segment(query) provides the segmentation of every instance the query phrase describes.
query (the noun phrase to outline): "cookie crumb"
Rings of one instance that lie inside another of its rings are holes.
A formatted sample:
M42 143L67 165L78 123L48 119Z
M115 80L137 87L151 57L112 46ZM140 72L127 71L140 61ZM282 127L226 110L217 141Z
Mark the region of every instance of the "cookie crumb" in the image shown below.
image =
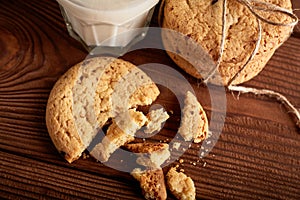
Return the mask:
M200 157L203 158L205 153L203 152L201 152Z
M82 156L83 159L86 159L90 157L90 155L85 153L83 153Z
M179 150L179 148L181 144L182 143L176 142L174 142L173 145L173 149Z

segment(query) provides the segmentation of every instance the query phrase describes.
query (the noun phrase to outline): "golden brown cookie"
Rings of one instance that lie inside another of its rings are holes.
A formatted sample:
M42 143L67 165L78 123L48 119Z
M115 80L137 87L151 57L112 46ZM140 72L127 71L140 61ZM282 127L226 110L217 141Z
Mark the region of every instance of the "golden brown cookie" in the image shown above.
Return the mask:
M124 146L130 151L136 153L141 153L138 157L136 161L138 164L144 166L148 168L156 169L160 168L163 163L168 159L170 158L170 156L169 145L165 143L135 143L131 144L128 144Z
M196 192L196 191L193 180L185 174L182 172L177 172L175 167L174 167L170 169L166 175L166 179L167 185L169 189L176 198L180 200L195 200Z
M208 120L205 112L195 96L189 91L186 94L184 102L184 106L182 110L182 117L180 126L178 132L184 139L186 141L195 141L193 142L198 143L200 142L206 138L208 134Z
M202 47L216 63L218 59L222 33L222 0L220 0L216 3L212 5L212 0L165 0L163 27L174 30L190 38ZM246 6L235 0L227 0L226 31L227 35L225 43L225 50L219 67L219 71L225 86L233 78L246 62L254 49L258 33L258 23L255 16L249 10ZM233 84L239 84L249 80L256 76L264 67L275 51L290 35L292 27L275 26L262 22L262 38L258 52L253 59L233 82ZM185 55L198 56L192 54L197 51L193 45L188 44L184 38L179 40L173 34L162 34L163 42L166 48L175 52L173 53L168 51L168 53L175 63L191 75L197 78L202 78L211 68L199 73L193 65L183 58L180 54ZM262 0L290 10L292 5L290 0ZM268 17L277 22L288 22L291 20L285 15L273 14ZM197 57L193 59L202 59Z
M109 127L106 133L106 135L102 140L102 141L95 146L90 153L93 157L102 162L107 162L109 159L112 153L113 153L120 147L134 140L134 135L138 129L139 129L145 124L147 120L146 116L144 116L142 112L139 112L134 109L130 109L127 117L126 114L121 114L117 119L113 119L113 122Z
M154 110L152 110L147 114L148 122L146 123L146 127L144 131L146 134L150 134L154 133L158 131L162 128L162 125L169 117L168 113L162 108Z
M62 153L67 161L71 162L79 158L81 154L91 142L97 133L97 128L101 128L109 118L113 117L131 108L141 105L149 105L158 97L159 91L157 87L146 74L134 65L123 60L109 57L95 57L84 61L76 65L66 72L55 84L50 94L47 105L46 114L46 123L50 137L58 151Z
M141 169L137 168L133 170L131 174L136 180L140 182L140 186L144 195L145 199L150 200L164 200L167 198L167 194L164 177L163 171L162 169L148 170L142 171Z

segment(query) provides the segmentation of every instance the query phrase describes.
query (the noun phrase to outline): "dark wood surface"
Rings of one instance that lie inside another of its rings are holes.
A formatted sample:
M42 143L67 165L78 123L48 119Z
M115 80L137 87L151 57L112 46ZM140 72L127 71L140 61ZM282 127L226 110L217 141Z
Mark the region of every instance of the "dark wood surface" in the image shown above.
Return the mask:
M48 95L56 80L73 65L86 57L87 53L78 42L69 36L56 1L36 0L25 1L21 0L0 0L0 198L11 199L143 199L138 183L128 174L107 167L91 158L81 159L70 164L63 160L53 145L45 126L45 111ZM194 145L181 156L185 161L182 166L187 174L194 179L197 190L197 199L300 199L300 134L291 117L285 108L273 99L256 97L252 95L241 95L238 100L231 93L227 93L227 113L223 130L217 144L210 154L202 160L198 157L199 145ZM290 39L277 51L260 75L243 85L270 89L284 94L296 107L300 109L300 26L298 25ZM148 49L125 55L123 59L139 64L150 62L163 63L181 71L168 57L165 52ZM199 99L209 114L211 110L208 99L197 85L197 81L183 73L194 87ZM174 115L180 114L167 92L158 101L168 109L174 109ZM161 137L172 137L176 130L176 118L167 123ZM300 8L299 0L294 0L294 8ZM156 26L157 16L154 16L152 25ZM175 199L169 194L168 199ZM300 16L300 11L295 12ZM196 165L191 164L196 161Z

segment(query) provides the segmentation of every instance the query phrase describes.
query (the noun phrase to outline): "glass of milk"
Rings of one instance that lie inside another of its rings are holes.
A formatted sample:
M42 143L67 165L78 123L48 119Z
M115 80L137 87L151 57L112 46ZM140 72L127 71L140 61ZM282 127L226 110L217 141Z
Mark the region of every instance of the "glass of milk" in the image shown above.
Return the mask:
M100 47L123 48L133 43L142 39L146 34L153 12L155 6L159 0L57 0L60 6L69 34L73 37L78 40L90 51L96 47ZM145 26L145 29L141 28Z

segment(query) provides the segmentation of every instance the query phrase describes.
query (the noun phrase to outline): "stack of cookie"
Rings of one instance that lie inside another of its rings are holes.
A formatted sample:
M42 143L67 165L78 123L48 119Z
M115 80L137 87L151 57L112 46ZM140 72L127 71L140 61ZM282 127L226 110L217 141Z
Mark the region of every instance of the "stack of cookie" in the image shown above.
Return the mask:
M188 44L186 38L193 41L202 49L207 52L211 59L216 62L220 56L221 44L224 25L226 35L224 49L218 71L223 80L224 85L227 85L245 64L246 66L231 84L236 85L248 81L257 75L261 71L272 56L277 48L287 40L293 30L293 26L286 25L291 21L291 14L284 14L278 11L271 12L275 5L292 13L292 4L290 0L264 0L252 2L254 7L258 3L258 7L255 11L265 20L262 21L261 40L259 44L259 49L250 62L246 64L248 60L255 48L258 40L259 32L258 19L247 6L238 0L227 0L225 24L222 20L223 6L223 0L216 1L208 0L164 0L163 18L162 27L173 30L183 35L178 39L178 34L173 34L165 31L162 37L164 45L169 51L167 52L172 60L181 68L191 75L197 78L206 78L205 73L211 70L210 68L203 71L198 69L205 69L205 66L196 66L184 58L190 56L200 59L200 54L195 54L197 47ZM283 25L275 25L270 23L266 23L267 20ZM268 3L273 4L269 8L263 3Z

